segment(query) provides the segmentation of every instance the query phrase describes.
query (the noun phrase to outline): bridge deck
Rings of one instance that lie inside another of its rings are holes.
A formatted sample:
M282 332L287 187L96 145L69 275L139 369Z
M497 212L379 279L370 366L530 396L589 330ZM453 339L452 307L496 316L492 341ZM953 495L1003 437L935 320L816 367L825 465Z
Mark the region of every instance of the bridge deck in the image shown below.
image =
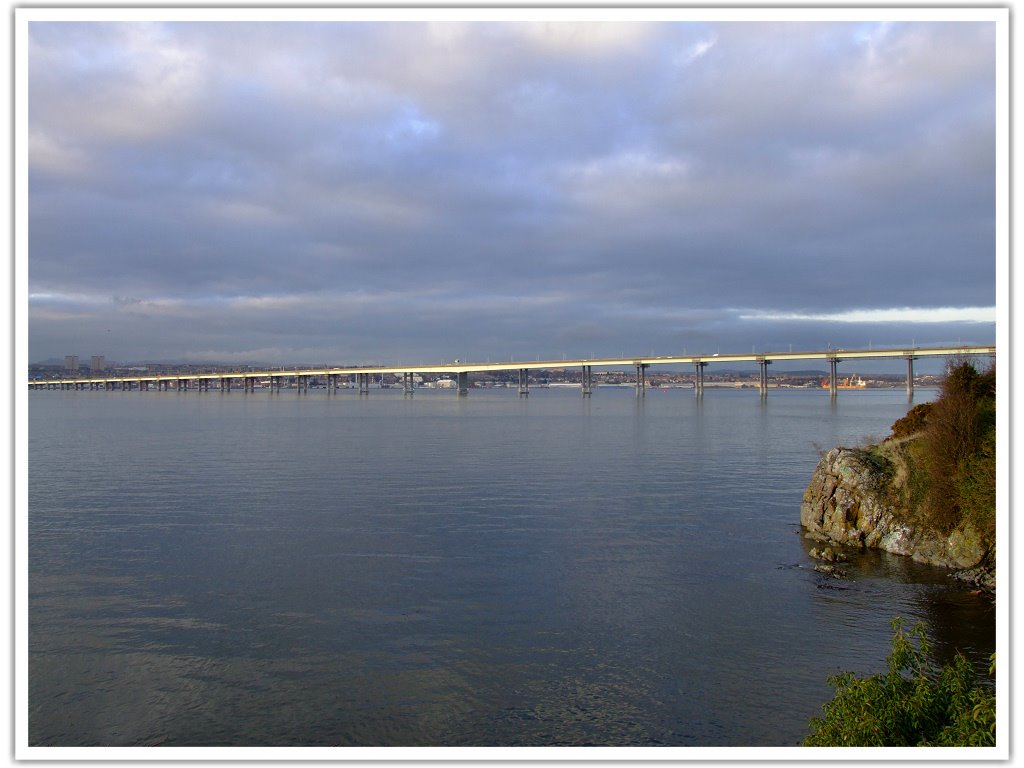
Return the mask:
M712 363L837 360L897 358L901 359L942 356L979 355L995 355L996 346L960 346L956 347L921 347L890 349L862 349L856 350L834 349L819 351L667 356L626 358L610 358L491 362L457 362L428 365L398 365L266 370L207 373L175 373L28 381L29 386L42 386L54 383L66 385L130 382L157 382L185 380L218 380L226 378L277 378L282 377L371 374L438 373L466 373L496 371L540 369L560 369L586 366L605 367L708 364Z

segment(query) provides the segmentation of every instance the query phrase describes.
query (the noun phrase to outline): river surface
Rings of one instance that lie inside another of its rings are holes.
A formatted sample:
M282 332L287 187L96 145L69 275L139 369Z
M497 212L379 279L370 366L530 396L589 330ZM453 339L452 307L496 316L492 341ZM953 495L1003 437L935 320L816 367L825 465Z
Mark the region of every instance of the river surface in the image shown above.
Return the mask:
M772 390L764 403L755 390L651 390L639 401L630 389L600 388L587 400L575 389L552 389L518 399L514 390L418 391L410 400L399 390L257 393L37 391L29 392L29 741L35 745L646 745L705 746L797 745L832 692L825 678L844 669L863 674L884 670L893 617L926 622L940 658L960 648L983 667L994 647L994 609L949 581L944 571L875 552L853 559L846 582L815 573L799 524L800 500L822 449L883 436L909 406L903 390L842 391L834 403L823 390Z

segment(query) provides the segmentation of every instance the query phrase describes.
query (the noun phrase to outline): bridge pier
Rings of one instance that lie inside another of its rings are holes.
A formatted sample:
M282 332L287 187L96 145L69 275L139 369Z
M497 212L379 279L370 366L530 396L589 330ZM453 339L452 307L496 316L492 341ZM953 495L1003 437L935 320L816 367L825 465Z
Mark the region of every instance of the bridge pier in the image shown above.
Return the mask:
M592 368L589 364L582 366L581 383L581 393L583 397L591 397L593 388Z
M407 397L412 397L414 394L414 376L412 372L405 372L403 375L403 394Z
M640 363L636 363L636 397L645 397L646 383L646 370L649 364Z
M913 379L914 375L913 370L913 362L916 358L912 355L908 355L906 359L907 365L906 392L908 400L913 398L914 390L914 386Z
M356 373L359 387L359 394L368 396L370 384L370 374L366 373Z
M837 379L837 365L840 361L840 359L836 357L830 357L828 360L830 369L829 378L830 397L835 398L837 395L838 386Z
M457 388L459 397L468 395L468 372L461 371L457 373Z
M529 397L528 369L522 368L518 372L518 397Z
M705 362L699 361L694 363L695 367L695 375L694 384L695 396L702 397L704 393L704 369L708 364Z
M761 358L758 362L760 371L759 372L759 389L761 398L767 397L768 382L767 371L767 366L771 364L772 361Z

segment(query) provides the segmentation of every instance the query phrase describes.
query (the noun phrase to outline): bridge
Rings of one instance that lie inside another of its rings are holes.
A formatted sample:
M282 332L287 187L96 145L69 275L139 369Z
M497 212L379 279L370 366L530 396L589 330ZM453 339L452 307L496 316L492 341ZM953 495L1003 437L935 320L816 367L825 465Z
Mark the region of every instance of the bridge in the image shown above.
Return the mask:
M232 382L240 381L245 392L255 391L259 382L268 382L272 392L292 383L301 391L307 390L311 379L327 379L328 391L336 391L343 380L347 386L354 381L361 394L368 394L372 377L389 374L401 376L405 393L412 394L415 373L454 375L458 394L467 395L469 373L518 370L518 393L522 398L529 395L529 370L581 368L581 395L589 398L594 388L592 368L634 366L636 373L636 394L642 398L646 389L646 370L653 365L691 365L694 369L694 389L697 396L704 394L704 368L711 364L746 362L756 362L759 367L759 388L762 398L768 395L768 366L774 362L791 361L826 361L829 366L829 392L835 398L838 388L837 365L844 360L879 359L905 359L907 368L906 387L908 396L913 395L913 360L927 357L995 356L996 346L914 347L900 349L830 349L819 351L667 356L630 358L604 358L486 363L457 361L433 365L395 365L201 373L175 373L110 377L94 377L28 381L29 389L96 390L148 391L152 385L157 390L209 390L211 382L222 391L231 391Z

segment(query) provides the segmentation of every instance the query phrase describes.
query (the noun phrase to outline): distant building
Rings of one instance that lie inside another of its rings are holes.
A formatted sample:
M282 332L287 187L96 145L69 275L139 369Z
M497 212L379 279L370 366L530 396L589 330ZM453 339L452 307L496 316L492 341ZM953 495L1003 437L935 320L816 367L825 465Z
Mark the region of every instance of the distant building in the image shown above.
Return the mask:
M105 356L99 355L100 356L93 355L91 359L90 367L93 372L101 371L105 370Z
M77 371L79 368L79 363L77 355L70 355L65 357L64 362L64 366L65 370L73 371Z

